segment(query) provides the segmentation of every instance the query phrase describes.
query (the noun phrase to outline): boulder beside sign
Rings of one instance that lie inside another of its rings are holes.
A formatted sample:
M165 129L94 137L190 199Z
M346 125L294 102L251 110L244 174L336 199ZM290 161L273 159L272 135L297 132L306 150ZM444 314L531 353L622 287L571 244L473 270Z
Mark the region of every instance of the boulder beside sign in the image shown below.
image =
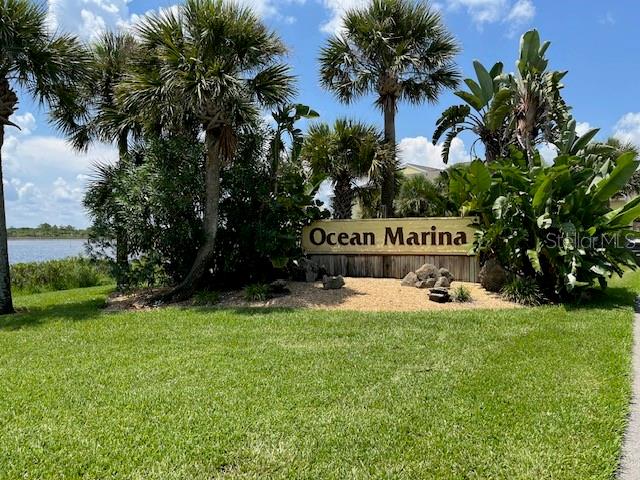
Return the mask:
M340 254L424 255L470 255L476 229L472 225L478 221L475 217L431 217L427 218L401 218L350 220L322 220L303 228L302 245L306 254Z

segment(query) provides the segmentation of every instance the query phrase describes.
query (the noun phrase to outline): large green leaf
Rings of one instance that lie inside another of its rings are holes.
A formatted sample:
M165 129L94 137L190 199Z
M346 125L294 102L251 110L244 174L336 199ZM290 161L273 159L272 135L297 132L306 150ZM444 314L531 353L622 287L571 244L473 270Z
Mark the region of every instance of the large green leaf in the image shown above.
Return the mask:
M479 98L483 98L483 95L481 87L479 86L477 82L470 78L468 78L464 80L465 84L468 86L472 93L474 95Z
M435 144L444 133L448 129L455 127L464 122L470 113L470 107L467 105L456 105L445 109L436 123L436 129L433 135L432 141Z
M599 131L599 129L595 128L597 129L592 129L588 131L583 135L576 140L572 147L571 152L573 154L577 154L581 150L586 147Z
M454 93L454 94L463 100L476 110L479 111L484 107L483 99L476 96L468 92L462 91L458 91Z
M496 131L500 127L511 110L510 100L512 95L511 89L503 88L496 93L485 118L485 124L490 131Z
M502 74L503 68L503 63L501 62L496 62L491 69L489 73L492 79L496 80L495 79Z
M625 152L616 159L616 166L610 174L604 178L597 184L594 195L596 200L603 202L607 201L613 196L618 193L637 169L639 162L635 160L636 155L635 152Z
M479 61L475 60L473 64L482 92L483 107L487 105L490 101L493 96L493 78L486 69Z
M484 163L478 160L474 160L470 165L468 169L468 172L471 178L472 185L476 194L485 192L489 190L491 186L491 177L490 173L488 169Z
M450 150L452 141L458 134L465 129L461 127L456 127L448 131L446 135L445 140L442 147L442 158L444 163L446 164L448 163L449 155Z
M542 270L540 262L538 253L536 250L530 249L526 251L526 253L534 270L538 273L542 273Z
M606 225L610 228L619 228L629 226L636 218L640 218L640 196L637 196L622 207L609 213L604 217L608 220Z

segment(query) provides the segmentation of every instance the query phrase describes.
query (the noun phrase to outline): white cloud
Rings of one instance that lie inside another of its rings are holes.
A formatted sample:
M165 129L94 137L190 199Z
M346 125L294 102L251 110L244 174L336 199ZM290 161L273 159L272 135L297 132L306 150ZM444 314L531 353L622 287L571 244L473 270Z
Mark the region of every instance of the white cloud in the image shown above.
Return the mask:
M634 113L631 112L624 115L616 124L614 128L614 137L624 142L631 142L640 147L640 112Z
M62 139L51 136L15 136L11 135L6 138L2 151L3 155L5 179L5 191L7 219L9 225L18 226L34 226L44 222L84 226L89 223L81 202L92 162L114 162L117 158L117 149L110 145L100 144L94 146L86 153L80 153L74 150Z
M29 112L24 113L26 114L15 114L11 116L10 120L14 123L20 127L19 134L22 135L30 135L36 128L36 120L33 114Z
M481 29L486 24L501 22L509 23L509 34L513 34L521 26L531 21L534 17L536 12L534 4L531 0L517 0L514 2L510 0L449 0L448 4L450 9L454 11L464 9L470 16L475 24Z
M128 29L140 22L144 15L153 12L177 11L178 5L174 5L149 10L143 14L130 14L128 6L131 0L48 0L48 25L54 30L60 30L75 33L85 40L93 40L106 30L111 29ZM273 18L288 24L294 23L296 18L284 14L280 11L280 7L295 4L304 4L305 0L235 0L240 4L252 9L260 16L264 18Z
M331 34L337 34L343 29L343 16L347 11L355 8L359 8L367 4L367 0L322 0L323 5L330 13L330 19L321 25L320 29L323 32Z
M114 28L128 21L129 17L128 0L48 0L48 23L52 29L75 33L85 40L90 40L94 39L107 28Z
M587 133L587 132L593 128L588 122L577 122L576 127L576 135L581 136Z
M402 138L399 144L399 157L402 162L406 163L410 163L442 169L448 167L442 160L442 142L435 145L424 136ZM455 138L452 142L449 154L449 165L457 163L470 161L470 156L466 149L463 141L459 138Z
M545 164L549 165L553 164L554 161L557 156L557 148L553 145L549 143L543 143L537 148Z

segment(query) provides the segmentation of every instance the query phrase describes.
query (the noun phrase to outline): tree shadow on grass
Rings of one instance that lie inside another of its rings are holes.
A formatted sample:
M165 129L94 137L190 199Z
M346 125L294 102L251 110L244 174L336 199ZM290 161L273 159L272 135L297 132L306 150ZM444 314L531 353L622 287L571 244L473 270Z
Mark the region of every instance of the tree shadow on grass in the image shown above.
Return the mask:
M77 301L67 302L44 306L20 307L17 309L17 313L0 317L0 331L9 331L40 326L50 322L60 320L73 322L90 320L96 318L102 314L102 308L105 304L104 298L91 298Z
M608 287L604 290L594 290L590 299L580 302L564 304L564 308L569 311L584 309L623 309L633 307L637 312L638 307L637 303L638 293L633 289L629 287Z

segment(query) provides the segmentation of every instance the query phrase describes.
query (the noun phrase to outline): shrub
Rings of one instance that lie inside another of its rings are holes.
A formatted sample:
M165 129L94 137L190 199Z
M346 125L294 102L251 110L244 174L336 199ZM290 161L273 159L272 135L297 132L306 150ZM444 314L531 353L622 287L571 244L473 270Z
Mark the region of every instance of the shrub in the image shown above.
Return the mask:
M114 281L108 262L92 260L80 257L73 257L64 259L41 262L22 263L11 265L10 270L12 287L16 293L28 294L77 288L83 288L100 285L109 284Z
M607 157L605 145L588 143L594 132L589 132L582 137L576 137L574 123L568 133L566 143L559 146L560 153L551 166L543 165L538 156L534 167L530 167L523 153L513 149L509 158L485 164L477 160L464 170L450 172L450 191L464 214L472 214L478 217L478 230L474 249L484 257L497 257L498 261L513 274L536 279L546 297L564 301L579 297L585 289L595 285L606 286L607 280L614 274L622 275L626 268L637 268L636 259L626 247L624 239L630 232L629 223L640 214L640 196L615 211L610 208L609 202L639 166L634 154L629 152L612 159Z
M246 301L264 301L271 297L271 291L269 285L260 283L256 284L248 285L245 289L244 294Z
M470 290L464 285L460 285L452 289L451 294L453 301L461 303L464 303L473 301Z
M517 276L516 276L505 284L501 291L501 295L507 300L516 303L528 306L537 306L547 302L546 301L535 279Z

